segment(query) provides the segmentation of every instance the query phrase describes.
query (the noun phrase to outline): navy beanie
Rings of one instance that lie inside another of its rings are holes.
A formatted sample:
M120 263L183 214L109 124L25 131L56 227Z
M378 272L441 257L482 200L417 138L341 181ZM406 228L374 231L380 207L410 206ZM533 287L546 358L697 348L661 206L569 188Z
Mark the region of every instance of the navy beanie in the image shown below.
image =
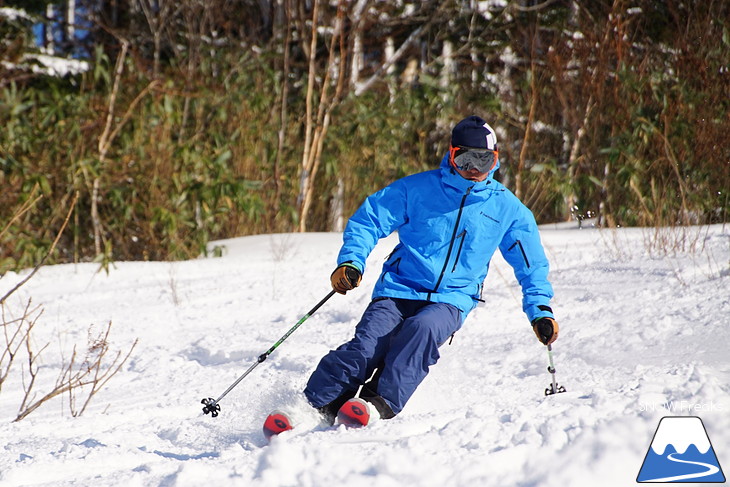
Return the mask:
M492 150L497 150L497 141L495 132L483 119L477 116L469 116L458 123L452 130L451 143L452 146L463 146L477 148L484 148Z

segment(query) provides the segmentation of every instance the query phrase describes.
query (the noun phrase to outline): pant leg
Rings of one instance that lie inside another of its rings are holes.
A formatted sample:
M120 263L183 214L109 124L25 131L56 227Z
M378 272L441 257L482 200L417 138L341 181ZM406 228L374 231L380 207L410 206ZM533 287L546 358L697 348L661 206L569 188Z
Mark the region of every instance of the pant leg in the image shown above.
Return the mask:
M401 306L393 299L381 299L370 302L355 330L355 335L351 340L324 356L311 376L304 391L305 395L313 407L320 408L330 403L343 395L355 392L373 372L378 364L382 361L388 346L390 336L395 328L402 323L403 317Z
M429 303L412 316L405 319L401 327L393 337L386 355L382 372L377 385L377 392L388 404L394 413L398 415L429 371L429 367L437 362L440 356L438 348L451 335L461 327L461 313L456 307L443 303Z

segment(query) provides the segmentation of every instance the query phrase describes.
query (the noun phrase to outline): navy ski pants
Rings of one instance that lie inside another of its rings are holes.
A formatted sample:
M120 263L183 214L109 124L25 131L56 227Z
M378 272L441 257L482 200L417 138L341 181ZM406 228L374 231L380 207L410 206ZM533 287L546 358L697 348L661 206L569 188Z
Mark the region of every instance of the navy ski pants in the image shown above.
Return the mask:
M303 393L315 408L323 407L344 394L352 394L371 377L376 368L380 369L375 391L388 403L395 414L399 413L428 373L430 366L436 363L440 356L438 347L447 341L451 335L462 326L460 310L450 304L389 298L381 298L372 300L355 329L355 336L348 342L324 356L311 376Z

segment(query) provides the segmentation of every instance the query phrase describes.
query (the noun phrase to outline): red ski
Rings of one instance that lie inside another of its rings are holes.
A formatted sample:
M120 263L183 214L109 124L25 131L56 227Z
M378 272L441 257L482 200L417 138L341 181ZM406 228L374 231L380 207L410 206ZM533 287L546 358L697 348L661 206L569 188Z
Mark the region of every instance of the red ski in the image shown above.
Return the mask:
M329 428L333 426L343 425L349 428L360 428L372 423L379 418L379 416L374 406L363 400L358 398L354 398L349 400L340 408L334 425L323 420L319 428ZM277 410L270 413L265 420L263 427L263 433L267 440L271 441L273 437L281 433L294 429L295 423L290 415L280 410Z
M290 418L286 413L277 410L270 413L266 419L263 426L263 433L267 440L271 440L271 438L285 431L292 430L294 426Z
M366 426L375 418L371 413L371 405L367 402L359 398L354 398L347 401L338 411L337 420L339 424L343 424L348 427L361 427Z

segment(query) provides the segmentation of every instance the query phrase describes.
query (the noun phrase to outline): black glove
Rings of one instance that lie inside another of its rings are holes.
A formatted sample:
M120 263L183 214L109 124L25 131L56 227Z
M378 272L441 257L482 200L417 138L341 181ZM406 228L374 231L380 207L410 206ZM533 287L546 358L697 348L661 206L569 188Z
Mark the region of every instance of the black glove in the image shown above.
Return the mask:
M361 272L351 264L345 263L337 267L331 276L331 280L332 288L337 292L341 294L346 294L346 292L355 288L360 284L362 276Z
M558 323L553 318L543 317L532 322L533 329L539 341L545 345L548 345L552 343L558 338L559 328Z

